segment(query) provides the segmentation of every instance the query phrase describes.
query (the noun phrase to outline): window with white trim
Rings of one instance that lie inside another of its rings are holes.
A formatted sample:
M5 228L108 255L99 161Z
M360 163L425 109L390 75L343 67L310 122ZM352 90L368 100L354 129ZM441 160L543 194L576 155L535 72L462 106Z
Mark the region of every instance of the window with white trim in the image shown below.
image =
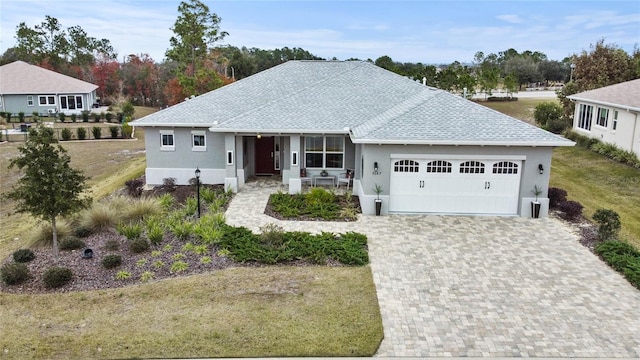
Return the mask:
M616 110L614 110L612 126L612 130L616 130L617 126L618 115L618 111Z
M394 163L394 172L407 172L412 173L419 172L419 163L413 160L399 160Z
M460 164L460 173L471 174L484 174L485 172L485 167L484 163L477 161L467 161Z
M598 113L596 121L596 125L604 127L606 128L608 124L608 119L609 109L603 108L598 108Z
M50 105L54 105L56 104L55 100L55 96L40 95L38 98L39 105L43 106Z
M27 98L27 105L30 106L34 106L34 99L33 95L28 95Z
M580 104L578 116L577 127L586 130L590 131L591 130L593 111L593 106L584 104Z
M69 95L67 96L60 96L60 108L64 110L68 110L83 109L83 103L82 96L78 95Z
M175 146L174 131L172 130L160 130L160 134L161 148L162 151L175 151Z
M192 131L191 133L192 147L192 151L206 151L206 135L205 131Z
M328 136L324 137L320 136L305 137L305 167L308 168L335 169L342 169L344 166L344 155L345 141L344 137L332 137Z
M518 164L513 162L505 161L501 162L499 162L494 164L492 167L493 174L517 174L518 172Z
M436 160L428 163L427 162L426 168L426 172L429 173L451 173L452 171L452 163L442 160Z

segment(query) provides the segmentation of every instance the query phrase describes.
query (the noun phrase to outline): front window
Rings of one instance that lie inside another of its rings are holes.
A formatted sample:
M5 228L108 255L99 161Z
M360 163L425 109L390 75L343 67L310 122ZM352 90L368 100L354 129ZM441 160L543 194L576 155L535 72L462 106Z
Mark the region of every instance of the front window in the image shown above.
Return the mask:
M612 127L613 130L616 130L617 126L618 115L618 111L616 110L614 110L613 120Z
M206 151L206 136L205 131L192 131L192 151Z
M28 95L27 98L27 105L30 106L34 106L34 97L32 95Z
M608 123L608 116L609 110L604 108L598 108L598 115L596 121L597 126L601 126L606 128Z
M173 130L161 130L160 132L161 144L161 150L166 151L174 151L175 149L174 134Z
M577 126L582 129L590 131L592 122L593 110L593 106L590 105L580 104Z
M344 166L344 152L345 142L344 137L325 137L318 136L314 137L305 137L305 168L342 169Z

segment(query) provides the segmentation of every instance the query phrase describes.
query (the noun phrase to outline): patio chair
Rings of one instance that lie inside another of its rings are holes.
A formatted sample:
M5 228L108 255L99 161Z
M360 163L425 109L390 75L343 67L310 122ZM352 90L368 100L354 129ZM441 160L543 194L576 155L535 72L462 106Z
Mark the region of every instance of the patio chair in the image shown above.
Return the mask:
M354 173L355 172L351 169L347 169L346 173L342 173L338 176L337 180L336 187L339 187L341 183L342 184L346 184L346 188L348 191L353 179Z
M312 183L312 178L308 176L305 168L301 168L300 171L300 178L302 186L306 181L310 186Z

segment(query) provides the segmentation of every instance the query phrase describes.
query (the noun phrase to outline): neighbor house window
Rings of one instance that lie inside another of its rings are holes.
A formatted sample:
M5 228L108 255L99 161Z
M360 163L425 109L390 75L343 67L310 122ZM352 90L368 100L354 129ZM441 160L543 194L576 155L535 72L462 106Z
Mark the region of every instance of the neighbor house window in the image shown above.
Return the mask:
M28 95L27 98L27 105L30 106L34 106L34 97L32 95Z
M412 173L419 172L419 163L413 160L399 160L394 163L394 172L408 172Z
M173 130L161 130L160 132L161 144L161 150L166 151L175 151L174 132Z
M460 173L462 173L483 174L485 171L485 166L482 162L474 161L466 161L460 165Z
M83 108L83 103L82 96L78 95L71 95L67 96L60 96L60 105L61 109L66 110L84 109Z
M305 163L307 168L311 168L342 169L344 166L344 152L345 142L344 137L324 137L318 136L316 137L305 137Z
M608 124L608 119L609 109L603 108L598 108L598 115L596 120L596 124L599 126L605 127L606 128Z
M580 104L578 116L578 120L577 124L578 128L590 131L591 130L593 111L593 106L584 104Z
M206 136L205 131L193 131L191 132L192 140L192 151L206 151Z
M451 173L452 171L452 165L450 162L441 160L437 160L427 163L426 168L426 172L429 173Z
M618 111L616 110L614 110L613 118L612 129L615 130L616 130L617 126L618 115Z
M517 163L505 161L506 162L499 162L493 165L493 173L496 174L517 174L518 172L518 165Z
M38 98L39 105L43 106L50 105L55 105L55 96L51 96L39 95Z

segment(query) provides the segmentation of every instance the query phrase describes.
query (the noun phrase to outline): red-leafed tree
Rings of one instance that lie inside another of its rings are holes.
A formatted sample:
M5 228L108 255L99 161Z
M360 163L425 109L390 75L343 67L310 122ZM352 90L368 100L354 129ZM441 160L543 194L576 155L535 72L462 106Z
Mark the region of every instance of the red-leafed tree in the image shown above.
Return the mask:
M136 55L130 54L122 65L122 69L121 74L124 87L123 91L125 96L127 96L136 104L145 106L157 104L160 97L159 70L153 59L147 54Z
M97 59L97 60L93 66L92 71L93 83L99 86L97 90L98 95L103 99L114 96L119 94L120 90L120 66L119 62L108 57L104 56Z

